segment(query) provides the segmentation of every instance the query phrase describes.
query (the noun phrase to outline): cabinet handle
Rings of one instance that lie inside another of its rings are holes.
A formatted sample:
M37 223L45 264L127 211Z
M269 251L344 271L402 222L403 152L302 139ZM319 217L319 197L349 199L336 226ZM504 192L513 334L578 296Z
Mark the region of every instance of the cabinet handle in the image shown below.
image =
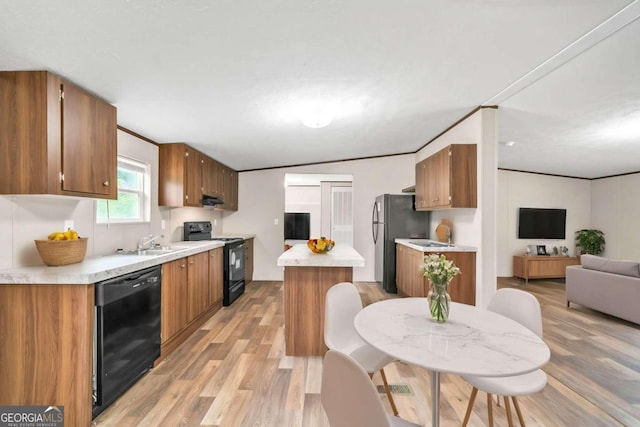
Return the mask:
M108 187L109 187L110 184L108 180L106 182L105 180L102 184L103 186Z
M190 265L194 264L194 261L190 261L189 263Z
M184 264L180 265L180 268L185 268L186 266L187 265Z

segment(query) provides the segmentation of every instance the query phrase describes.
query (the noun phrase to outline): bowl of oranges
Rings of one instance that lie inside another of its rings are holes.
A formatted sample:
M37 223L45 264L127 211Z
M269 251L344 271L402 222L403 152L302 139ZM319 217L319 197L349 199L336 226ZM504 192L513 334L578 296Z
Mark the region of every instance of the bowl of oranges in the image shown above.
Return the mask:
M312 239L308 240L307 245L310 250L314 253L322 254L331 251L335 245L335 243L333 240L327 239L325 237L321 237L317 239Z

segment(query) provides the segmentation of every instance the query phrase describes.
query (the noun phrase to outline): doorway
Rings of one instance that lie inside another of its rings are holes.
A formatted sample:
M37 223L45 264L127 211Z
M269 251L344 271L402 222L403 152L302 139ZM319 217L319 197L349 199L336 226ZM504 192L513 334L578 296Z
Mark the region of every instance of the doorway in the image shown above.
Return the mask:
M310 213L310 238L325 237L342 244L353 245L353 176L348 174L286 174L285 175L285 213Z

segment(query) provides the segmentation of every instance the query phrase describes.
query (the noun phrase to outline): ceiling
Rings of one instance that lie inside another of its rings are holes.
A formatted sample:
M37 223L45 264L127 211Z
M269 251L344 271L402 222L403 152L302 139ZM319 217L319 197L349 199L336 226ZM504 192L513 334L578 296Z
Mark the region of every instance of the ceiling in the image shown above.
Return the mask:
M640 170L640 131L620 138L606 131L633 120L640 121L640 27L638 3L627 0L397 0L292 0L254 1L208 0L22 1L0 0L0 70L48 69L92 91L118 107L118 124L161 143L183 141L238 170L245 170L413 152L479 105L499 105L499 167L589 178ZM334 118L326 128L309 128L302 125L300 114L310 108L330 109Z

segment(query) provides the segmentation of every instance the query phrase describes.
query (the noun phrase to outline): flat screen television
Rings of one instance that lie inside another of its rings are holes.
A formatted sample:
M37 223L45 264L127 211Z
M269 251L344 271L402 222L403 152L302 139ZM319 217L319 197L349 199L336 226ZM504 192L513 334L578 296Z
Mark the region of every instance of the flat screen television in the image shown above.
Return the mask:
M566 239L566 209L523 208L519 208L518 223L518 239Z
M284 240L308 240L310 237L310 213L284 213Z

